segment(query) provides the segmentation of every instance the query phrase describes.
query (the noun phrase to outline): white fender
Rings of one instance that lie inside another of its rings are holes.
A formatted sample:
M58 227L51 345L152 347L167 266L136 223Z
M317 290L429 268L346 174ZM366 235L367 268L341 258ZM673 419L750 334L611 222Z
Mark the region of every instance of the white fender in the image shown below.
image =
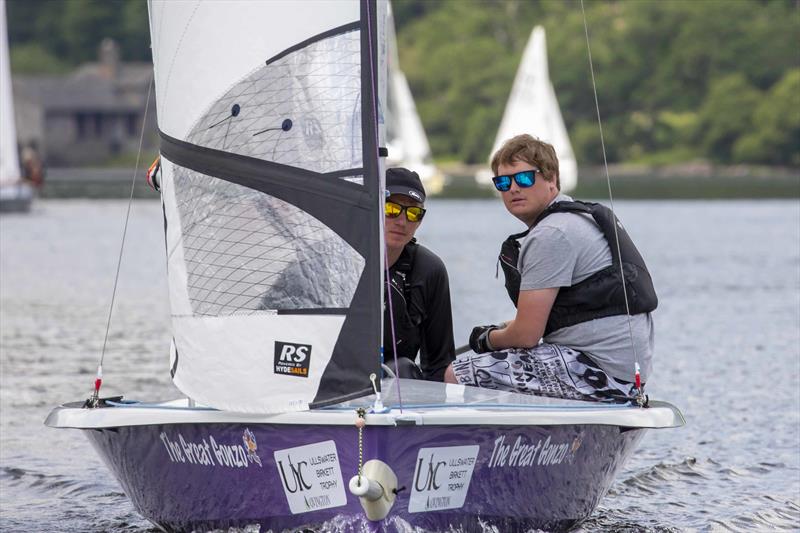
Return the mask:
M387 516L396 499L397 477L390 467L385 463L379 460L370 460L363 465L361 476L353 476L349 482L349 489L352 494L358 497L368 519L372 521L381 520Z

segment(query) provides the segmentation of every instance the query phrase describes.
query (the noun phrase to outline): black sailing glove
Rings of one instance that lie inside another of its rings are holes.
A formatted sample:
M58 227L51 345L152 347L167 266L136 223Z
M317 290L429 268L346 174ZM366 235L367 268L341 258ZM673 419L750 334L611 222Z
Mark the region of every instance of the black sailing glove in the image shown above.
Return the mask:
M487 325L485 326L478 326L474 327L470 336L469 341L470 348L476 353L482 353L494 351L496 350L491 344L489 340L489 333L494 330L500 328L495 325Z

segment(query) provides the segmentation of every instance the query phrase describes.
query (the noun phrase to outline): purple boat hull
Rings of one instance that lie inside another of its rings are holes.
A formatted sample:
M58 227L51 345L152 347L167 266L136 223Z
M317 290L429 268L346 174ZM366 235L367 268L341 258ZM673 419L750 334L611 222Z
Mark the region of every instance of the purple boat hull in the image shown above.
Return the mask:
M373 531L395 531L403 524L431 531L451 530L483 531L483 524L493 525L504 531L531 529L567 530L590 516L645 430L583 424L555 426L366 426L363 438L363 460L379 459L389 465L397 475L398 489L395 503L386 519L369 523ZM332 441L343 478L331 479L334 484L345 482L359 470L358 430L353 426L314 426L271 424L213 423L133 426L85 430L86 435L112 471L140 514L167 531L194 531L260 525L262 531L364 523L364 512L358 498L345 490L346 504L312 511L315 505L330 504L331 497L305 497L306 512L293 514L288 497L301 497L317 470L329 468L327 463L314 465L313 460L276 461L275 452ZM420 453L421 449L467 447L478 447L470 478L459 470L435 469L439 458ZM449 492L465 496L463 506L449 508L448 496L425 500L426 490L433 494L446 483L456 490ZM259 461L248 458L242 435L251 433ZM409 512L412 493L429 508L423 511Z
M237 413L200 407L185 399L158 403L104 402L104 408L84 409L80 403L54 408L45 423L51 427L82 429L141 514L165 531L206 531L233 527L249 531L294 531L305 528L321 531L481 531L493 526L499 531L568 530L590 516L646 429L684 426L683 416L673 405L652 401L649 408L537 397L507 392L410 380L383 380L384 398L393 398L385 409L374 395L315 410L275 414ZM405 401L402 408L393 400L401 382ZM365 410L361 434L356 423Z

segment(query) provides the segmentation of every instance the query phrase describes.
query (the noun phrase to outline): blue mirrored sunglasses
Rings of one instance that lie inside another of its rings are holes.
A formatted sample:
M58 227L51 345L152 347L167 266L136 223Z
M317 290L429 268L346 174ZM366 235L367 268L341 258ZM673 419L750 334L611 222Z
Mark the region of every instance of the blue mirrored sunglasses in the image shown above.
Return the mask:
M500 175L492 178L495 187L498 191L505 192L509 191L511 187L512 178L520 188L524 188L531 187L535 182L535 174L542 171L538 169L534 169L518 172L512 175Z

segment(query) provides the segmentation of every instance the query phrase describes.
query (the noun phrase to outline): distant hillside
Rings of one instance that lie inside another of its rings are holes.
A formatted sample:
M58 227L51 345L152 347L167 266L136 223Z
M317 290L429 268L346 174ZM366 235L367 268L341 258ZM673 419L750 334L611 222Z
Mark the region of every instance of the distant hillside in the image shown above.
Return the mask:
M794 0L616 1L585 1L608 161L656 164L696 161L730 164L800 165L800 4ZM548 33L550 72L580 166L602 162L580 2L573 0L394 0L402 66L407 75L436 159L483 163L492 145L523 48L534 25L542 24ZM95 57L97 46L105 36L120 42L123 60L149 60L149 34L145 0L12 0L7 3L14 72L62 72Z

